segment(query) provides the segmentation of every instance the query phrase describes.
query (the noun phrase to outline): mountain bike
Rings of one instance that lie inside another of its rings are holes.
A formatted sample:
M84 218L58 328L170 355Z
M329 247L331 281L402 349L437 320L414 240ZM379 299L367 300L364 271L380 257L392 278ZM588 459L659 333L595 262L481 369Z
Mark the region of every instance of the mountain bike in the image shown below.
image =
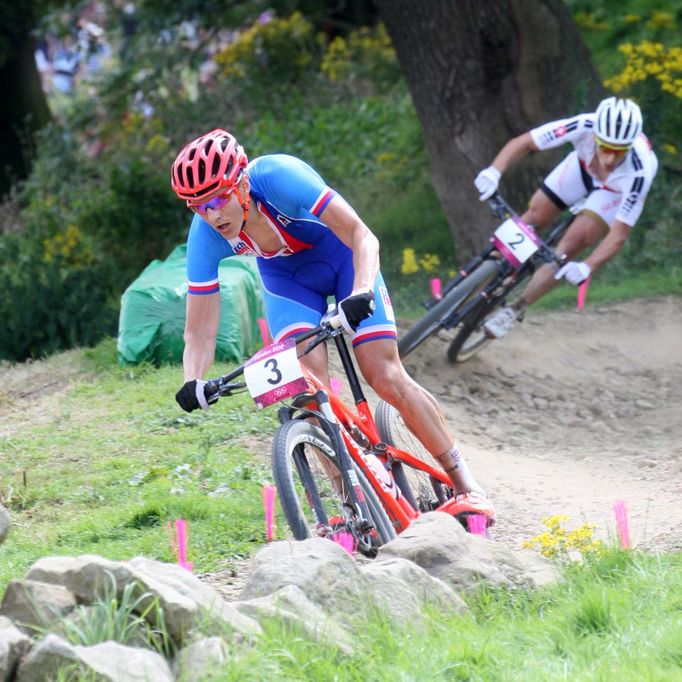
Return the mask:
M531 277L539 266L545 263L563 264L562 259L557 257L553 249L575 218L573 214L557 223L545 240L541 239L532 227L523 222L501 195L495 194L488 201L493 214L502 221L481 253L469 260L452 280L445 285L440 299L432 298L424 303L428 311L398 340L400 359L405 359L430 337L442 330L449 331L454 329L454 335L449 341L447 356L451 362L463 362L471 358L493 339L485 334L482 324L499 307L508 303L519 287Z
M280 424L273 438L271 461L274 481L285 517L295 540L311 537L333 537L341 532L350 533L355 547L364 555L375 556L378 548L401 532L421 513L434 510L451 513L468 529L467 517L474 513L462 509L456 499L448 475L404 424L397 410L383 400L377 404L375 419L365 396L338 318L333 311L324 316L319 326L293 339L267 346L230 373L206 382L205 393L209 404L247 388L259 408L282 402L278 412ZM353 410L300 362L299 358L330 338L334 340L355 406Z

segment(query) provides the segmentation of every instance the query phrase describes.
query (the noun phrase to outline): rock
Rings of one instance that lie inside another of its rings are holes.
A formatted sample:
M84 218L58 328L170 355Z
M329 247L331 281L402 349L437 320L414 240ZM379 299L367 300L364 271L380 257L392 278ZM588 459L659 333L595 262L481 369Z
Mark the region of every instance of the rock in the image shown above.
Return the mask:
M352 635L337 620L326 613L318 606L311 601L302 589L295 585L286 585L275 592L266 596L237 602L236 606L240 612L256 620L277 618L283 620L285 624L294 626L302 630L312 639L319 642L326 642L339 647L345 655L352 655L354 651L354 641Z
M6 538L9 533L10 527L10 516L7 510L4 506L0 505L0 545L4 542Z
M42 628L48 628L55 622L73 610L76 606L76 600L73 594L63 586L45 583L32 580L12 580L7 587L0 608L0 614L14 621L17 626L30 634Z
M553 564L530 552L517 552L482 537L467 533L454 518L444 512L429 512L421 516L396 538L380 548L378 558L401 557L412 561L456 590L474 591L484 582L494 586L513 586L537 587L558 581L559 575Z
M116 682L147 682L151 679L155 682L172 682L173 676L167 663L161 655L153 651L126 646L111 641L89 647L72 645L65 640L53 634L49 635L35 645L19 667L17 675L17 682L40 682L56 679L60 668L71 667L78 670L79 679L89 679Z
M13 679L18 662L30 648L31 644L31 639L14 625L9 619L0 616L0 680L4 681Z
M658 464L659 463L655 460L651 459L642 459L638 463L640 467L652 468L657 466Z
M210 637L196 641L180 650L177 654L173 666L173 673L179 682L193 682L199 679L216 667L227 662L229 654L228 647L220 637Z
M165 624L169 634L176 643L181 643L199 618L207 613L229 623L240 636L250 636L259 632L260 628L254 623L246 619L231 606L227 604L217 592L184 569L176 565L137 558L129 562L114 562L95 555L83 555L79 557L48 557L41 559L30 568L28 574L29 578L63 586L72 591L81 602L93 604L109 584L115 589L119 597L128 583L136 583L140 589L137 596L146 595L139 603L140 612L144 611L156 598L162 610ZM157 609L149 609L146 617L154 625L157 614Z
M408 623L419 625L423 621L425 605L430 605L442 612L450 613L454 612L463 613L469 609L458 594L443 581L431 575L417 564L402 558L387 556L360 568L361 572L366 576L371 595L377 605L393 619L397 626Z
M216 590L202 581L190 572L178 565L151 560L144 557L136 557L127 563L135 570L136 575L141 575L148 579L154 579L185 597L194 601L200 608L204 615L228 625L233 635L242 639L249 639L261 633L261 628L256 622L245 616L232 604L226 602Z
M325 613L342 617L346 615L350 604L360 603L366 595L366 589L357 565L350 555L337 544L327 539L313 538L303 541L274 541L258 552L252 561L252 572L240 596L240 601L253 599L271 594L288 585L295 585L315 604L321 608Z

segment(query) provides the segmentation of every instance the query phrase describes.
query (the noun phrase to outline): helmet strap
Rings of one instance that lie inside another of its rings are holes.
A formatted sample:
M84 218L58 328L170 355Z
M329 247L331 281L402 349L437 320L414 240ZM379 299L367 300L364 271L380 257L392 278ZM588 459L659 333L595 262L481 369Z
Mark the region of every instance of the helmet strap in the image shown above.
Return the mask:
M234 191L242 208L243 212L243 222L241 228L243 230L248 219L248 215L250 206L250 193L246 193L244 197L240 192L238 186L235 186Z

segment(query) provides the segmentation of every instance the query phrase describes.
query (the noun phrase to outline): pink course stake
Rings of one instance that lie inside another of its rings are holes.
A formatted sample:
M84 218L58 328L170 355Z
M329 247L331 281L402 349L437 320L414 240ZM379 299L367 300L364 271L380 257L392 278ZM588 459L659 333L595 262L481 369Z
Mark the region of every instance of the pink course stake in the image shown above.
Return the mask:
M173 524L168 523L167 528L172 548L178 564L183 568L191 572L193 569L193 563L187 561L187 556L189 540L189 528L187 522L183 519L177 519L174 524L175 530L173 530Z
M274 539L276 526L275 523L275 504L276 490L275 486L269 485L264 485L263 490L263 498L265 513L267 542L270 542Z
M624 550L630 548L630 539L627 510L627 502L622 500L618 500L613 503L613 508L616 521L617 530L621 546Z
M270 336L268 326L266 320L262 318L258 318L258 323L263 343L263 346L267 346L270 342Z
M433 278L430 280L432 297L436 300L442 300L442 286L440 278Z
M481 514L470 514L466 516L467 525L469 532L474 535L486 535L487 519L485 515Z
M578 286L577 301L577 306L578 310L582 310L585 304L587 296L587 292L591 281L591 276L586 279Z
M331 538L335 543L339 545L352 556L355 549L355 544L354 539L352 533L345 531L340 531L333 534Z

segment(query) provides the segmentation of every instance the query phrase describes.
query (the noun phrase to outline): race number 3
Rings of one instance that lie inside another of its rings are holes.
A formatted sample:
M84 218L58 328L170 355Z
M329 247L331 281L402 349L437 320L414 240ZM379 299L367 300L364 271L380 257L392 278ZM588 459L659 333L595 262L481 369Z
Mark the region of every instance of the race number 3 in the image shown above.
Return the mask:
M513 266L517 267L526 261L538 250L539 246L538 239L533 230L521 220L515 217L512 217L504 221L495 231L492 238L496 247Z
M291 338L279 343L267 346L257 353L245 364L244 377L249 391L259 409L280 401L288 397L299 394L307 388L307 383L304 377L302 369L296 353L295 340Z

